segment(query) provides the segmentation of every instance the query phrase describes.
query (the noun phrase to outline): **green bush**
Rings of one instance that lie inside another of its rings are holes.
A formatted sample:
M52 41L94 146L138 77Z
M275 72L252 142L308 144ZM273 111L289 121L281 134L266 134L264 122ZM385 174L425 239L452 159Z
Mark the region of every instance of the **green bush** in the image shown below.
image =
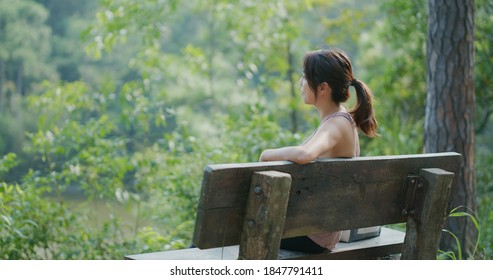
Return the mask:
M491 167L493 164L493 153L488 150L478 149L475 167L477 182L478 213L479 223L483 225L480 232L480 251L485 259L493 259L493 226L489 226L493 224L493 175L491 172Z

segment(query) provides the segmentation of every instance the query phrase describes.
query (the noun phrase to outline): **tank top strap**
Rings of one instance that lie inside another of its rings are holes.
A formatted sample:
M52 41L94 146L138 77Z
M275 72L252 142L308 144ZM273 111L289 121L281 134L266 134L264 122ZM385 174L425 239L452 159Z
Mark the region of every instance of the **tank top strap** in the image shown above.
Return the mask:
M347 112L336 112L332 114L331 114L324 118L321 124L330 119L336 117L340 116L345 118L354 126L355 124L351 115Z
M324 118L325 119L321 122L320 126L326 121L332 118L337 117L343 117L349 121L353 127L354 132L353 133L353 137L355 145L355 157L359 157L360 155L360 148L357 142L357 132L356 125L351 115L347 112L336 112L332 114L331 114Z

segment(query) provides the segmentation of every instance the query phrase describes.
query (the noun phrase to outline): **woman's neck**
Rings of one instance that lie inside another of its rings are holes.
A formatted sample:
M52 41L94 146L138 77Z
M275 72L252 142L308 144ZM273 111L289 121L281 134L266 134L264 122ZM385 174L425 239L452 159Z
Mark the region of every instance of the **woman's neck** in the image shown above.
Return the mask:
M328 116L337 112L347 112L346 108L344 106L340 105L335 105L335 104L331 106L327 106L323 108L318 108L319 113L321 120L323 120Z

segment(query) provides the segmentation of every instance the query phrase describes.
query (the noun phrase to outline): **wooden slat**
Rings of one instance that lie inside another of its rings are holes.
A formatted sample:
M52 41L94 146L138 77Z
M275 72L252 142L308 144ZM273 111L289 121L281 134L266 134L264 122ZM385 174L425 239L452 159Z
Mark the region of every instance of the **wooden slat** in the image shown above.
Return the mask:
M432 168L428 169L423 169L420 175L420 181L415 200L414 207L408 218L406 230L406 239L402 254L403 259L416 259L421 260L428 259L436 259L436 253L438 249L441 233L446 215L448 198L450 197L452 181L454 177L454 173L444 171L441 169Z
M382 258L392 255L400 255L405 236L405 233L400 231L387 228L382 228L381 233L379 237L372 238L350 243L339 242L332 251L316 254L310 254L292 251L282 250L279 257L280 259L291 260L357 260L355 259L368 260Z
M241 238L239 259L277 259L278 257L280 244L285 224L286 212L291 184L291 178L289 174L274 171L254 172L250 190Z
M400 253L405 233L400 231L386 228L382 228L381 235L378 237L351 243L338 243L335 249L329 252L318 254L310 254L284 250L280 250L279 259L372 259ZM152 253L128 255L124 258L128 260L237 260L239 252L239 245L221 247L202 250L198 248L192 248L186 249L165 251Z
M173 250L150 253L130 255L125 256L125 260L236 260L238 257L239 246L237 245L232 246L220 247L202 250L198 248L190 248L177 250Z
M253 172L271 170L289 173L292 179L286 222L283 237L289 237L325 231L332 231L363 227L398 223L406 221L406 215L402 215L406 200L406 177L410 174L418 175L422 168L439 168L452 172L457 172L460 166L461 155L456 153L439 153L432 154L374 157L365 157L346 159L326 159L303 165L280 162L212 165L204 170L204 177L194 235L194 244L201 248L209 248L239 244L242 227L242 222L235 222L239 217L243 217ZM344 209L343 216L340 210Z

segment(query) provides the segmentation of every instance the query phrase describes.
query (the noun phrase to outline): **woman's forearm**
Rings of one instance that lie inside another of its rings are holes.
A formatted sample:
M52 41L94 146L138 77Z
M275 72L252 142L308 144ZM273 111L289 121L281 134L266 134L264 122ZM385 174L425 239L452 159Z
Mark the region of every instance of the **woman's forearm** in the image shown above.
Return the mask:
M275 149L268 149L262 152L260 157L260 161L291 161L297 163L301 163L301 164L310 162L316 158L316 155L312 155L304 150L301 146L291 146L290 147L286 147Z

